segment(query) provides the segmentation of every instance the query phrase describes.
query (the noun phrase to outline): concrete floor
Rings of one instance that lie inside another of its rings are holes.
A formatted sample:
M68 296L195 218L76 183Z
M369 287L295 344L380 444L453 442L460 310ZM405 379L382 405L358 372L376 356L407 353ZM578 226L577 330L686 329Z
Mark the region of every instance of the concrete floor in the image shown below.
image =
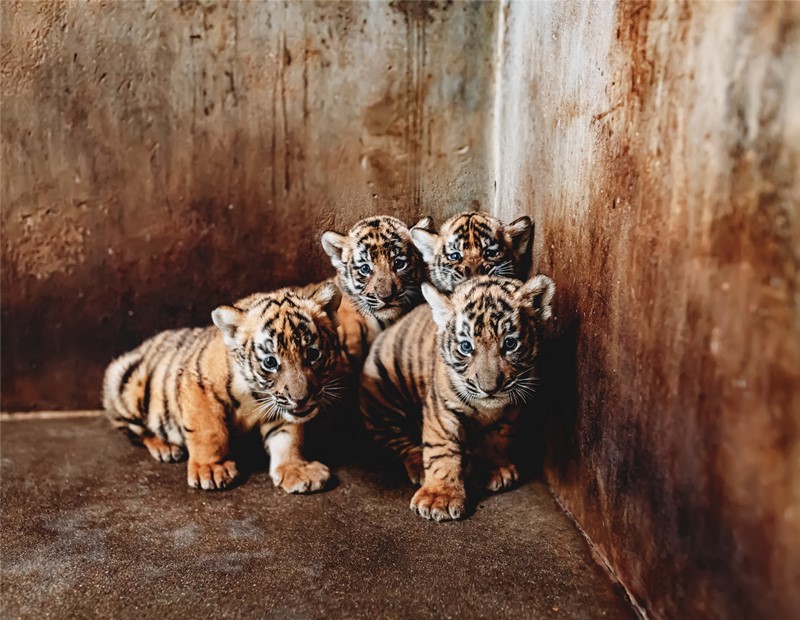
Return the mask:
M347 618L388 617L633 618L625 598L592 560L586 542L539 482L529 482L505 494L481 498L469 520L441 525L423 520L407 510L413 488L384 470L352 464L335 467L338 481L329 491L311 496L287 496L273 488L262 466L255 465L244 483L229 491L209 493L187 489L184 465L160 465L97 417L6 421L0 424L2 457L2 596L1 617L194 617Z

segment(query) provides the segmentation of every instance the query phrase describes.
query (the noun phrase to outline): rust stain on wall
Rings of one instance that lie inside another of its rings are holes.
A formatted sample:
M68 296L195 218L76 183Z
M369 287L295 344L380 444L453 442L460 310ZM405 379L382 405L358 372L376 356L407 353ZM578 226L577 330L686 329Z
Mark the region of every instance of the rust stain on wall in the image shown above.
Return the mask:
M654 617L734 618L791 617L800 607L800 319L800 176L800 84L795 70L800 60L800 12L792 4L619 3L615 14L602 3L586 3L577 7L512 4L505 71L521 85L503 105L519 107L522 116L505 125L500 213L517 203L537 221L536 266L558 283L556 321L543 382L545 476L637 601Z
M326 228L343 229L368 213L389 212L411 223L427 212L445 219L463 200L485 199L490 177L484 123L490 104L452 85L489 82L494 5L470 2L455 10L445 4L426 5L423 28L414 12L410 23L391 6L353 3L257 3L223 2L141 3L32 3L19 0L2 3L2 179L2 406L5 410L97 407L102 370L110 358L157 331L178 325L207 324L213 307L252 291L320 279L332 272L317 239ZM395 130L376 131L374 103L392 99ZM463 63L465 46L487 61L474 67ZM431 117L449 117L455 124L430 125ZM457 151L467 140L474 156L466 157ZM426 139L439 146L430 154L421 146Z

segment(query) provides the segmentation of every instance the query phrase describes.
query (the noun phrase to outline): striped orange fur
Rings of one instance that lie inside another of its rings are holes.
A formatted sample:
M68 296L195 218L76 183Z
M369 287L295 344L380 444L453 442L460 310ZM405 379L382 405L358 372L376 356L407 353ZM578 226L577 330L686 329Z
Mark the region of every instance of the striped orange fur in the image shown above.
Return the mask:
M114 424L138 436L155 459L172 463L188 456L187 477L189 486L208 490L226 488L238 478L238 469L229 452L230 435L258 427L265 447L270 453L270 475L275 485L291 493L321 490L330 476L325 464L305 461L302 453L304 424L337 397L341 379L348 371L336 330L341 291L328 282L305 296L287 289L251 295L230 306L221 306L212 313L213 327L164 331L112 362L106 371L103 388L103 406Z
M464 473L468 455L473 454L490 465L487 487L491 490L505 489L517 480L518 471L507 455L522 404L533 393L538 345L537 331L540 323L550 317L554 283L542 274L525 282L496 276L477 276L457 286L449 298L426 283L422 291L429 305L419 307L378 336L364 366L360 383L360 405L365 425L375 440L395 453L403 462L412 482L423 484L411 500L411 508L424 517L439 520L460 518L464 513L466 499Z
M427 264L431 282L440 292L451 293L457 284L475 275L491 275L511 277L524 277L527 268L526 259L530 249L533 229L530 217L523 216L506 225L488 213L475 211L461 213L450 218L441 227L438 233L434 232L431 218L425 218L412 228L410 232L413 240Z
M339 312L339 334L354 369L360 368L376 335L422 301L420 286L425 277L425 265L419 252L413 243L406 225L394 217L381 215L366 218L358 222L344 235L331 231L324 232L320 241L337 272L337 276L329 280L336 283L343 292L343 300Z

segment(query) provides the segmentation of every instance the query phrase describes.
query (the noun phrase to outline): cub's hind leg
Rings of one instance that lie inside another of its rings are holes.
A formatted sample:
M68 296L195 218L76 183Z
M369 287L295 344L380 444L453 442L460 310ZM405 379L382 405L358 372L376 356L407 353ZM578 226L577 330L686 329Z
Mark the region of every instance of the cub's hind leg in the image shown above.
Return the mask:
M147 433L141 437L142 442L154 459L161 462L176 463L185 459L186 455L184 451L180 446L166 442L154 435Z
M183 423L186 436L186 446L188 451L187 480L189 486L206 490L220 490L229 486L238 478L239 473L235 462L229 458L229 434L224 407L218 402L208 397L198 385L187 386L184 392L187 402Z
M419 485L424 484L424 469L422 447L415 445L409 447L401 456L405 468L410 481L414 484Z
M362 376L360 395L360 405L363 423L374 441L396 455L403 463L410 481L414 484L422 484L424 476L421 430L420 425L413 420L420 418L419 413L410 416L405 409L414 409L413 405L402 400L392 393L386 393L386 383L379 382L365 372Z
M145 435L151 434L146 425L145 417L142 412L143 394L143 387L146 382L147 370L143 362L143 356L138 349L121 356L113 361L105 371L103 386L103 406L107 416L115 428L127 431L132 440L140 442Z
M304 429L302 425L280 421L267 423L260 428L265 447L270 454L270 476L275 486L279 487L289 493L304 493L322 490L330 478L329 468L318 461L309 462L304 459L302 452L304 437Z
M412 484L421 485L424 481L425 472L423 460L423 450L420 437L414 437L405 427L380 424L371 424L369 418L365 417L365 426L376 442L396 455L401 461ZM370 419L374 421L374 417Z

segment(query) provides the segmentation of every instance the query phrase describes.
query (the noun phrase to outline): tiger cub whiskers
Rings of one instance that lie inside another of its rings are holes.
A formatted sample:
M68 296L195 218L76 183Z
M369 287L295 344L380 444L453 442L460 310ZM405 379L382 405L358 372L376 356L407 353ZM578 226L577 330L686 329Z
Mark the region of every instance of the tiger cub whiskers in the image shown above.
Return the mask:
M238 478L238 468L228 452L231 435L258 428L265 448L270 454L270 475L274 484L291 493L321 490L330 476L326 465L303 458L304 424L337 399L349 368L341 353L341 345L336 331L341 292L334 284L326 283L304 296L288 289L251 295L229 306L221 306L212 312L213 327L164 331L113 361L106 371L103 389L103 406L114 424L138 438L156 460L175 462L188 455L187 482L192 487L209 490L227 488Z
M431 283L441 292L450 293L459 284L476 275L488 275L506 277L523 277L531 244L533 228L530 218L523 216L506 225L496 218L484 212L473 211L458 214L445 221L438 233L434 231L432 218L428 217L421 220L409 231L414 243L421 253L428 267Z
M437 520L456 519L464 515L466 498L465 483L466 458L469 453L490 464L487 488L494 491L511 486L519 476L508 454L521 406L531 398L538 380L535 376L539 325L550 317L554 283L541 274L525 282L496 276L478 276L458 285L449 298L426 283L422 291L429 305L417 308L378 337L364 365L360 385L360 405L365 425L375 440L396 454L402 461L412 482L423 484L411 501L411 508L423 517Z

